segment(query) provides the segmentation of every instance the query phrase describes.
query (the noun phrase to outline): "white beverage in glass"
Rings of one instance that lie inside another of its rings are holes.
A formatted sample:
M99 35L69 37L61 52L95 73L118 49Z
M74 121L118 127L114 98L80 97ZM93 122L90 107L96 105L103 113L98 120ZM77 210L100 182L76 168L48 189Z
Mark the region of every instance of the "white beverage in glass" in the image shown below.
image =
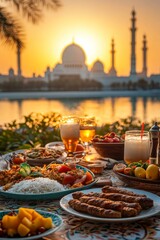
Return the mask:
M135 130L131 130L133 131L127 131L125 134L124 153L124 161L128 164L133 163L131 162L136 162L140 161L145 162L149 159L150 153L150 143L149 132L145 131L144 132L142 137L141 135L141 131Z
M80 133L79 132L79 123L77 122L75 122L75 118L66 118L65 121L63 120L60 126L60 132L62 140L65 146L65 148L68 153L68 155L72 155L76 150L77 145L79 140Z

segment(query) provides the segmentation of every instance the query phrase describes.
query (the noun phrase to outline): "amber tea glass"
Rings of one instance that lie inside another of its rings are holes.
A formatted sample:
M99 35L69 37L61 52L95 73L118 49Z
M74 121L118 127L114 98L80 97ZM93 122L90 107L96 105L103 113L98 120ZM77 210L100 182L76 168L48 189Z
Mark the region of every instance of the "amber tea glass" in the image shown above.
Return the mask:
M84 143L86 150L89 150L89 143L93 138L95 136L96 122L94 117L90 117L86 116L88 117L81 117L80 120L80 138L83 143Z
M65 150L67 151L67 156L69 157L73 157L73 153L77 150L76 149L79 139L80 135L79 118L72 116L65 116L67 117L63 117L60 124L60 134L63 142L65 146Z

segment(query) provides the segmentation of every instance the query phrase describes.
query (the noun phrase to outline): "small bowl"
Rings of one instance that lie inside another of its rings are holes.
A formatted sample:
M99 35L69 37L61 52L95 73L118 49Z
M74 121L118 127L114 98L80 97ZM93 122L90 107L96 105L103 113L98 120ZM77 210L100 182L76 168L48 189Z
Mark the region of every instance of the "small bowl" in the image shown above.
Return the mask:
M114 143L97 142L93 142L93 146L98 154L102 157L115 159L116 160L123 160L124 158L124 142Z

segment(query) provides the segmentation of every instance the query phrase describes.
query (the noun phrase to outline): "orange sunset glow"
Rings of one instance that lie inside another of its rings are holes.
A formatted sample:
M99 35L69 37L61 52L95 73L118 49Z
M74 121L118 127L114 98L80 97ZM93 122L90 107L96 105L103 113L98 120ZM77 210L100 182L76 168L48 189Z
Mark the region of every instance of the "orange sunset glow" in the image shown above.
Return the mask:
M160 0L133 0L123 0L119 1L103 0L83 0L79 1L69 0L61 0L62 7L57 10L57 11L45 10L43 20L37 25L32 24L23 19L22 22L24 26L26 35L26 46L21 55L22 74L25 76L32 76L33 73L43 76L47 66L54 67L57 62L61 62L61 55L64 48L73 41L81 46L84 50L86 54L86 63L90 68L95 60L99 59L104 63L105 71L107 72L111 65L111 58L110 54L111 46L111 39L114 38L115 42L115 48L116 52L115 57L115 64L118 75L128 75L130 70L130 49L131 35L130 31L131 23L131 12L133 8L136 10L136 16L137 20L136 25L137 29L136 36L136 45L137 71L141 71L142 67L142 38L145 33L147 37L148 53L147 61L148 69L148 74L160 72L160 35L159 31L160 27L160 17L159 13L160 5ZM16 49L0 44L0 48L1 56L3 56L3 62L1 57L0 73L4 74L8 73L8 68L13 67L17 73Z

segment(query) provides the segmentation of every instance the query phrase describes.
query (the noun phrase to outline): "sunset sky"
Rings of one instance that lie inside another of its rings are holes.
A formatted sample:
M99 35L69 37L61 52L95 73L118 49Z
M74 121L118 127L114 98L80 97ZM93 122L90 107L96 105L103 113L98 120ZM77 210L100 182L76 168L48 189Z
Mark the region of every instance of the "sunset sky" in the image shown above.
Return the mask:
M26 48L23 50L21 58L22 74L25 76L32 76L33 72L43 76L47 66L54 67L57 62L61 62L61 55L63 50L68 44L72 43L73 37L75 43L79 44L84 50L86 54L86 63L90 69L94 61L98 59L104 63L106 73L110 69L111 58L110 54L111 46L111 39L114 38L115 42L116 55L115 56L115 65L118 75L128 75L130 71L130 51L131 35L130 31L131 23L131 12L133 8L136 10L137 16L136 50L137 62L137 72L142 71L142 43L143 35L146 34L148 43L148 58L147 62L149 75L152 73L160 73L160 0L61 0L62 6L55 12L49 10L44 12L44 16L42 21L38 25L34 25L26 21L22 20L26 34ZM7 74L10 67L13 67L17 74L16 49L0 44L0 52L1 56L0 65L0 74Z

